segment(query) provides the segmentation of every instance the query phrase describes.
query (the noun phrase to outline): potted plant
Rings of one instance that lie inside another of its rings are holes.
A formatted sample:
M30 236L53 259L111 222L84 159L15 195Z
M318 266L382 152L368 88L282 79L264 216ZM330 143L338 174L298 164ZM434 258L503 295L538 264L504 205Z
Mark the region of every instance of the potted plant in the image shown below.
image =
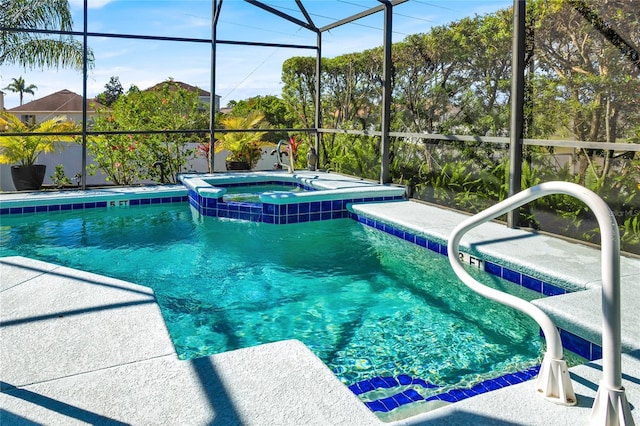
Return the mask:
M40 154L55 151L57 143L63 141L71 141L74 137L66 135L55 135L39 134L37 133L72 132L77 130L76 124L63 116L50 119L41 123L30 126L22 122L14 115L4 110L0 116L0 164L12 164L11 169L12 180L17 190L37 190L41 188L46 172L46 165L35 164ZM4 136L2 133L31 133L31 135L18 135Z
M264 118L264 114L257 111L253 111L245 116L229 116L221 119L222 126L227 130L246 130L255 129L258 131L240 132L229 132L223 133L221 137L216 140L215 145L215 154L225 150L229 152L226 161L227 170L250 170L254 168L262 155L262 148L273 144L263 139L267 132L260 129L268 129L269 125Z

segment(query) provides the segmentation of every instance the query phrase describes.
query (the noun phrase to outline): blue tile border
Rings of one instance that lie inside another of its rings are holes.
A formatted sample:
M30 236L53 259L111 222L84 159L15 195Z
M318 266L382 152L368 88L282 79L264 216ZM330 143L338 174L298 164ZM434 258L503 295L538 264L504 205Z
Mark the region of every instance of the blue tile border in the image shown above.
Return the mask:
M420 394L418 387L431 391L440 387L419 378L415 378L405 375L395 377L376 377L358 382L348 387L356 396L363 397L368 393L380 389L392 390L398 388L398 393L374 400L362 401L373 412L388 413L399 407L420 401L441 401L453 403L498 389L525 382L535 378L539 374L540 365L522 371L511 373L492 379L488 379L469 388L457 388L426 397ZM413 384L414 388L405 388Z
M490 261L479 259L483 262L484 271L546 296L554 296L573 292L566 289L502 266ZM384 222L351 212L350 217L358 222L403 239L442 255L447 255L447 245L434 241L422 236L415 235L407 231L399 230ZM590 342L565 330L559 329L562 342L564 348L591 361L602 358L602 349L598 344Z
M17 215L33 213L41 213L100 208L115 207L159 204L180 203L185 203L189 200L187 195L181 196L176 196L144 197L136 197L133 193L131 198L119 198L114 200L100 201L95 201L80 203L75 200L68 200L66 203L64 199L58 204L18 207L0 208L0 215Z
M277 204L265 203L253 203L229 201L223 201L223 197L215 198L203 196L195 191L190 189L188 193L189 204L197 210L201 215L215 217L247 220L279 225L348 218L350 214L347 208L348 204L362 202L371 202L392 201L404 199L403 196L391 197L387 196L304 202L300 203ZM251 186L256 186L268 184L281 184L281 181L253 182ZM289 186L303 186L294 182L288 182ZM245 186L241 184L220 185L221 186ZM313 188L303 187L309 191Z

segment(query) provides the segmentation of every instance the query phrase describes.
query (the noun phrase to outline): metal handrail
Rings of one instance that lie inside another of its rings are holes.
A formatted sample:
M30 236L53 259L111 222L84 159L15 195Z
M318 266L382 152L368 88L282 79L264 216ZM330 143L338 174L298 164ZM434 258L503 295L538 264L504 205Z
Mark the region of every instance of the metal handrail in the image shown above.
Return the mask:
M621 360L620 270L620 243L616 218L605 202L595 193L579 185L567 182L546 182L523 191L465 220L453 230L448 245L448 256L453 269L461 280L473 290L484 296L517 309L533 318L540 326L547 342L547 348L536 384L538 393L547 399L565 405L574 405L576 401L562 352L562 345L558 331L551 319L541 310L532 304L516 297L485 286L477 281L465 270L459 257L459 244L465 232L538 198L553 194L564 194L572 196L584 202L594 213L598 222L601 234L601 261L603 328L602 334L603 362L603 377L600 383L591 413L591 423L601 425L634 425L622 383Z

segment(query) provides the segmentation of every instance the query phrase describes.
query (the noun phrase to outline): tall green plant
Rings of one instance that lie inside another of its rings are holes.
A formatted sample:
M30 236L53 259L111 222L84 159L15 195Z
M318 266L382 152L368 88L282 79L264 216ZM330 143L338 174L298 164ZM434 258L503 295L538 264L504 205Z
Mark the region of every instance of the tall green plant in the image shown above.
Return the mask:
M270 127L269 123L265 120L263 112L258 111L252 111L244 116L229 116L221 119L221 123L226 130L246 130L242 132L224 132L214 144L215 153L219 153L224 150L229 151L228 161L239 161L248 163L251 168L254 168L262 155L262 148L273 144L265 139L267 132L263 130Z
M59 144L64 141L69 142L73 140L73 136L65 135L43 135L37 133L48 133L57 132L61 133L79 131L78 126L72 121L68 120L63 116L53 118L33 126L29 126L21 121L14 115L4 110L0 115L0 132L4 131L15 133L26 133L26 135L20 136L0 136L0 164L18 164L24 166L29 166L33 165L41 154L54 152Z

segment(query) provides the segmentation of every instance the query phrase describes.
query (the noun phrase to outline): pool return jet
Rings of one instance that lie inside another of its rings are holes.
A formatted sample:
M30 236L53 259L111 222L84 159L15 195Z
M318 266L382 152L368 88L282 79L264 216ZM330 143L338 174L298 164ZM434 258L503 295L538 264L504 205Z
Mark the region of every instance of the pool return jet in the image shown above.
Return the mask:
M602 308L603 312L602 351L603 377L600 382L590 417L590 424L607 426L620 425L632 426L634 423L622 383L621 360L620 270L620 255L618 227L615 217L605 202L593 192L579 185L567 182L546 182L523 191L460 223L452 232L448 245L448 258L456 274L470 288L481 295L516 309L532 317L539 325L544 333L547 349L535 385L538 394L552 402L564 405L575 405L577 401L569 375L567 364L563 357L562 343L558 332L553 322L541 309L526 301L486 286L475 280L464 268L459 256L459 243L465 233L478 226L540 197L553 194L564 194L572 196L584 202L595 214L601 233Z

